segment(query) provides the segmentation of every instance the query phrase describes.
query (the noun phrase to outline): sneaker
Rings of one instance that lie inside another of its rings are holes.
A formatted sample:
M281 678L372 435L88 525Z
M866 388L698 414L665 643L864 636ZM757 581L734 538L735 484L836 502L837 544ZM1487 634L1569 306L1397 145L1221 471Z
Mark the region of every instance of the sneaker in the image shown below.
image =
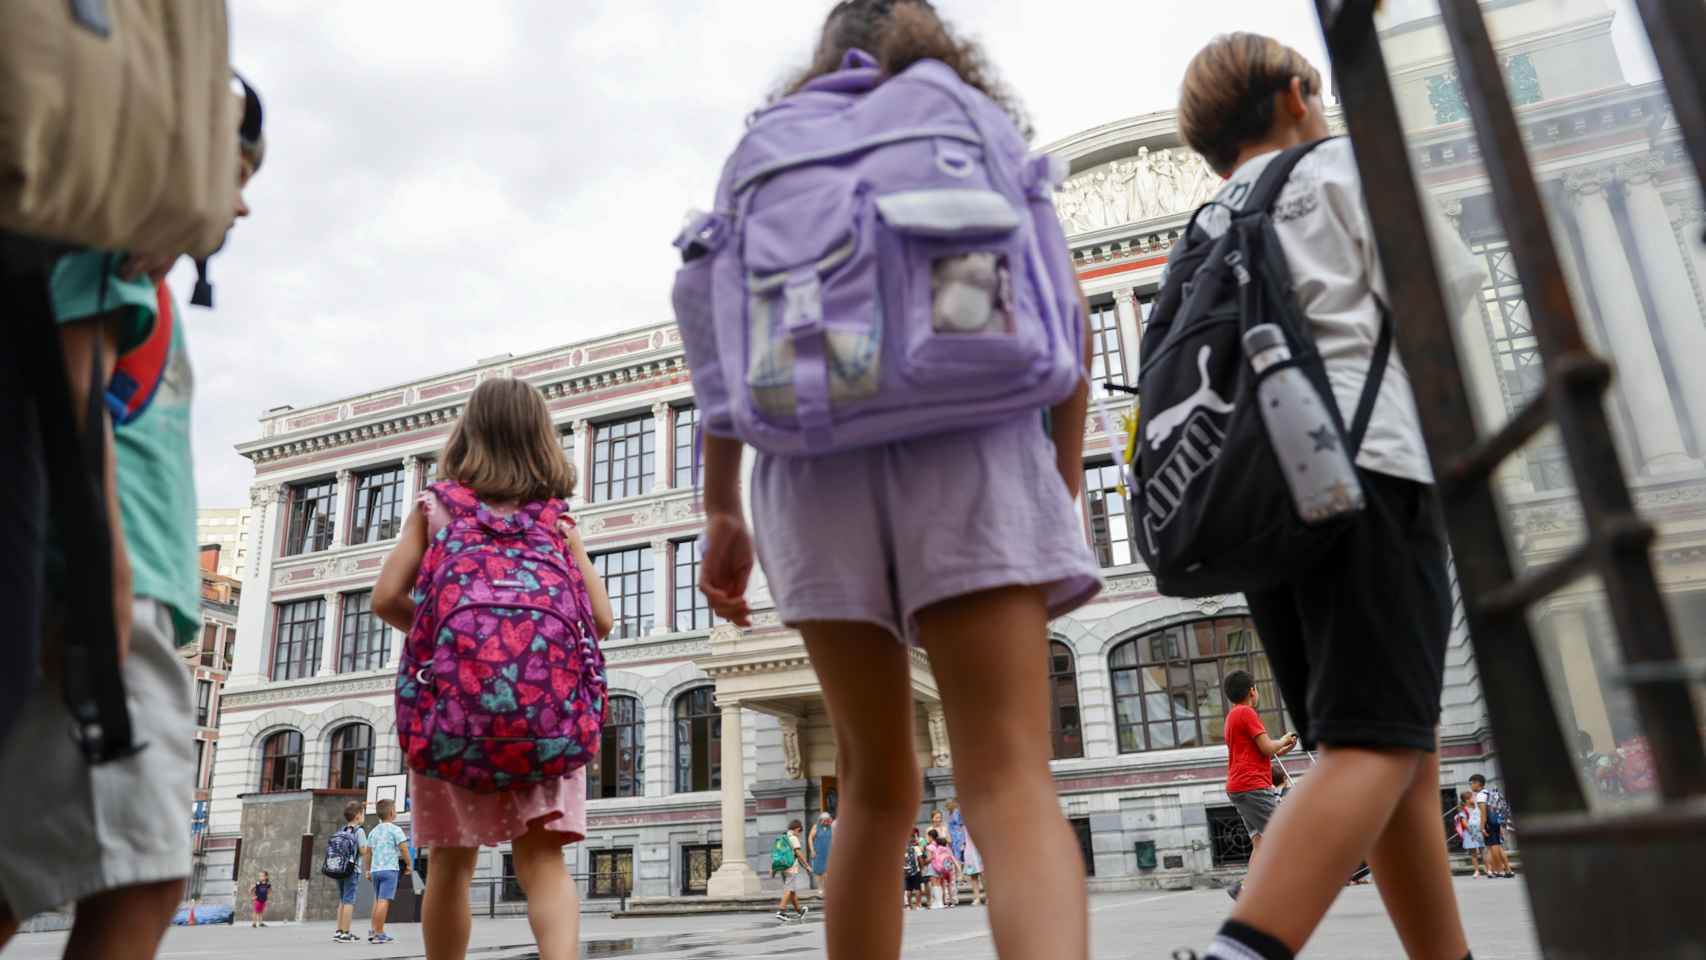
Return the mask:
M810 911L809 907L802 905L797 919L804 919Z
M778 910L775 915L777 919L785 922L790 920L791 918L790 914L783 910Z
M381 944L394 942L394 937L384 933L379 933L370 938L370 942Z
M1227 889L1227 893L1230 898L1235 901L1238 899L1241 893L1242 887L1244 881L1241 879L1233 884L1234 885Z

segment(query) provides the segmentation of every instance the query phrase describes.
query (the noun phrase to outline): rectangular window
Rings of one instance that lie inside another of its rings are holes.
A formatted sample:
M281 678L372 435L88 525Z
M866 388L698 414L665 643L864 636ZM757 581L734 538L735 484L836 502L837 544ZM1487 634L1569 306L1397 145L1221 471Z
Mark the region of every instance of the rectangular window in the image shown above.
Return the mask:
M1126 367L1120 331L1117 305L1110 303L1091 307L1092 364L1091 369L1092 380L1098 382L1109 382L1124 385L1126 381Z
M673 543L674 627L676 631L708 630L713 624L713 617L706 599L697 587L700 568L697 538Z
M197 727L205 727L209 725L211 706L212 681L202 680L197 682L195 715Z
M313 598L276 605L277 617L271 680L286 680L312 676L319 666L325 614L323 598Z
M610 639L641 637L651 632L655 625L655 582L653 549L648 545L598 554L592 557L609 595L614 619L614 626Z
M514 868L513 854L505 852L502 856L502 866L503 874L502 878L501 899L507 902L524 902L526 898L525 891L519 880Z
M219 628L218 624L211 622L205 622L200 646L198 662L202 667L215 667L215 659L218 649L218 636Z
M354 544L372 543L394 538L399 532L403 515L402 504L404 473L401 465L357 475L355 516L350 542Z
M559 434L559 443L566 460L578 471L580 466L576 458L577 452L577 441L575 432L572 426L563 430ZM583 480L585 478L577 478Z
M233 670L236 641L236 628L229 627L224 630L224 641L221 659L218 668L222 670L229 671Z
M656 435L654 419L649 413L638 417L599 425L594 428L593 475L588 491L588 502L600 502L642 495L650 490L656 465Z
M438 481L438 459L428 459L421 462L420 468L421 472L421 490Z
M351 672L381 669L388 662L391 646L390 628L372 613L372 591L346 594L342 603L339 672Z
M1093 848L1093 838L1090 819L1086 817L1070 818L1070 823L1078 843L1083 860L1086 876L1095 877L1095 868Z
M679 489L687 489L696 485L698 477L695 471L695 435L699 420L699 411L694 405L675 408L673 431L673 486Z
M336 479L328 479L295 485L290 488L290 511L285 550L287 556L326 550L333 544L337 504Z
M633 870L633 848L617 848L591 851L588 882L588 898L611 898L629 896L632 890Z
M1102 567L1123 566L1137 561L1127 499L1119 492L1120 472L1114 464L1105 464L1087 466L1085 474L1084 496L1088 514L1091 542Z

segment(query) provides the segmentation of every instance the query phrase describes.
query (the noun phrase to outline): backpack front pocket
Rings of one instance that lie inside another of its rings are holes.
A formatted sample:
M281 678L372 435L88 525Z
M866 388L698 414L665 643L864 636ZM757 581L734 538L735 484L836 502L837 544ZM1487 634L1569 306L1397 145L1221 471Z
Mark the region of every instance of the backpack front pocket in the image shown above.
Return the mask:
M1045 347L1038 309L1026 278L1030 265L1025 215L998 192L980 189L936 189L889 194L875 200L886 235L893 236L890 294L905 317L902 372L916 384L936 385L1017 374L1027 371Z
M877 395L880 380L882 349L882 313L875 240L863 194L835 182L751 216L746 227L747 362L746 381L755 411L768 422L824 433L830 427L831 415Z

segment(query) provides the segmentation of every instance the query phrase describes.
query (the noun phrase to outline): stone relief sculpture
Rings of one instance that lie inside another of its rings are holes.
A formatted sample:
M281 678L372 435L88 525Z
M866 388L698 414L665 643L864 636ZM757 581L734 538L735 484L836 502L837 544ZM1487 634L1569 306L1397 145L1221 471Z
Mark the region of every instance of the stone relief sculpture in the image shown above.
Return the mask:
M1057 214L1068 234L1078 234L1190 211L1213 197L1223 182L1197 153L1184 148L1152 150L1144 145L1133 157L1117 160L1067 180L1056 197Z

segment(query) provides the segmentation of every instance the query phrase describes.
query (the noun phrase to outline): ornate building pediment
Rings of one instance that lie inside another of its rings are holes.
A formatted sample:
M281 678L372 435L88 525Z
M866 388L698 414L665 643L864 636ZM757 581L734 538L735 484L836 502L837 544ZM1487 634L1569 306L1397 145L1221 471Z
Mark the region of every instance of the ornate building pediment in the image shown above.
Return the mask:
M1057 212L1069 236L1157 219L1191 211L1213 197L1223 182L1197 153L1184 147L1153 149L1143 146L1132 156L1102 164L1066 180L1056 196Z

